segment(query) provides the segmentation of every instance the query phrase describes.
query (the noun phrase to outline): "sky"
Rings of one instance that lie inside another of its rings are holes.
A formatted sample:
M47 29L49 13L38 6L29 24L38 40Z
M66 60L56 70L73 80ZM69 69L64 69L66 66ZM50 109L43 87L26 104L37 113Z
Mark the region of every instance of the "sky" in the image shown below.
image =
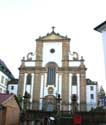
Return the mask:
M51 27L55 25L55 32L65 36L67 35L70 39L71 37L70 48L71 52L75 51L78 52L79 56L83 56L85 60L85 64L87 68L86 75L86 77L98 82L99 86L103 85L102 86L106 89L106 82L105 77L103 49L102 40L102 34L94 30L95 27L100 24L106 20L106 0L0 0L0 59L2 59L6 64L14 76L17 78L19 77L19 72L18 68L19 68L21 63L21 59L25 56L30 52L35 52L35 41L39 36L43 36L52 31Z

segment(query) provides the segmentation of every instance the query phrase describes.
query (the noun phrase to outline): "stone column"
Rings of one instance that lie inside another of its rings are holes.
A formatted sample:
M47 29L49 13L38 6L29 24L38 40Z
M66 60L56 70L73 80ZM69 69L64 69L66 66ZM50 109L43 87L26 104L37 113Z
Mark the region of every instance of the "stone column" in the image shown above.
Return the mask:
M38 66L42 66L42 54L43 42L41 41L37 41L36 44L36 63L35 61L36 65L34 66L40 67Z
M41 81L41 77L40 70L37 70L36 68L34 82L33 95L33 100L35 107L33 108L38 109L39 107L40 97L40 93Z
M64 41L63 40L62 47L62 67L64 71L63 70L62 81L62 99L63 105L62 109L64 110L68 110L69 108L69 104L68 106L69 102L69 72L67 71L69 66L69 50L70 52L69 48L70 50L70 45L68 40Z
M63 108L64 110L68 110L69 104L68 106L69 102L69 74L66 70L63 74L62 79L62 96Z
M30 78L32 78L31 81L30 93L31 97L30 100L32 103L33 97L33 93L34 81L34 73L31 74L32 77Z
M20 71L19 76L18 91L18 95L23 96L24 86L24 73Z
M85 73L86 69L84 64L83 63L83 59L80 66L80 110L82 111L86 111L86 71Z
M69 56L70 46L69 41L64 41L62 44L62 66L65 67L69 66Z

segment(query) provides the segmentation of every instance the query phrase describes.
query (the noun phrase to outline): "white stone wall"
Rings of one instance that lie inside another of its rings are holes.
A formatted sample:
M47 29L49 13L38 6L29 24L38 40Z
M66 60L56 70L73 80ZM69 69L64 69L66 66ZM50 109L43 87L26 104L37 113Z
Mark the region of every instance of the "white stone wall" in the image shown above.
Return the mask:
M104 58L104 59L105 63L104 61L105 65L105 77L106 75L106 31L103 31L102 33L103 45Z
M92 107L95 108L97 104L97 88L96 87L98 86L94 85L88 85L86 87L86 95L87 109L88 111L91 110ZM94 96L94 99L91 99L91 94L95 95ZM91 90L91 86L93 87L93 90Z
M43 46L43 68L48 62L52 61L57 63L60 68L62 65L62 61L61 63L62 59L62 43L58 42L46 42L48 43L44 43ZM53 49L51 48L55 49L55 52L53 53L50 52L50 49Z
M0 70L0 91L1 93L5 93L7 88L7 81L11 80L9 78L9 77L2 72ZM3 79L3 80L2 81L2 79Z
M13 93L13 94L17 95L18 85L19 84L10 84L9 86L8 84L8 89L9 93Z

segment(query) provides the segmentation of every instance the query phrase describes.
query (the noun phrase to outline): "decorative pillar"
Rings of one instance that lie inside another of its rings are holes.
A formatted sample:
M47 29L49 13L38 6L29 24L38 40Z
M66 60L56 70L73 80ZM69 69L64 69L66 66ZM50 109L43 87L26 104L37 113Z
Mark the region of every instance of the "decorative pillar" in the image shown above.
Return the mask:
M32 78L31 81L30 94L31 97L30 98L31 103L33 98L33 93L34 81L34 73L31 74Z
M41 41L36 41L36 63L35 61L36 65L34 66L41 67L42 65L42 54L43 42Z
M40 108L39 107L40 95L41 80L41 77L40 70L36 69L35 74L34 82L33 93L33 102L35 106L33 107L36 109Z
M66 71L65 71L62 76L62 100L64 108L63 106L64 111L65 110L68 110L69 108L69 73Z
M26 72L24 75L24 84L23 95L23 97L26 91L27 91L27 87L26 83L27 77L28 74Z
M62 67L66 67L69 66L69 58L70 46L70 42L66 40L66 42L65 40L62 44Z
M86 69L84 63L83 65L84 60L82 59L81 58L80 71L80 110L82 111L86 111L86 71L85 73Z
M19 78L18 91L18 95L23 96L24 86L24 73L20 71Z
M62 100L64 108L63 106L64 111L65 110L68 110L69 108L69 74L68 70L69 64L69 58L70 44L69 40L65 40L62 44L62 67L64 70L63 69L62 80Z

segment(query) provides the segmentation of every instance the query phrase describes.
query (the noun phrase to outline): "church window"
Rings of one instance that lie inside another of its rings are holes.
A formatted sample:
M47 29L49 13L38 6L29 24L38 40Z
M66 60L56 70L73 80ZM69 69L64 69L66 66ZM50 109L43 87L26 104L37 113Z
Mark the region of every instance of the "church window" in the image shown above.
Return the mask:
M53 53L55 52L55 49L51 48L53 49L50 49L50 52Z
M77 85L77 76L74 74L72 77L72 85Z
M31 82L31 74L28 74L27 77L26 84L29 84L30 86Z
M48 64L48 68L47 79L47 85L55 85L56 75L56 64L51 62L51 63Z

